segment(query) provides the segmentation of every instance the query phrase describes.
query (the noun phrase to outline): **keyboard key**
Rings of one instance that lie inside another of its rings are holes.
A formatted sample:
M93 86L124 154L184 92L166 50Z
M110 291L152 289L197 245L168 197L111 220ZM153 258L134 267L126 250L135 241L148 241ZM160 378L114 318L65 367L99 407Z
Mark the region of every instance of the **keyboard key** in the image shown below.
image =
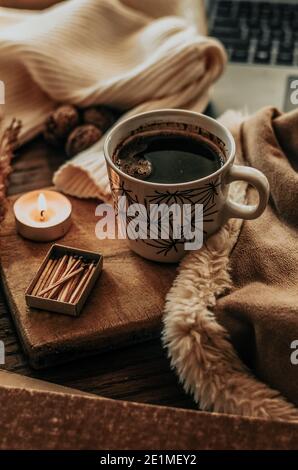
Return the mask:
M232 51L231 55L230 60L234 62L244 62L244 63L248 61L248 50L246 49L236 49Z
M289 17L292 13L292 9L290 4L286 4L282 6L283 16L285 17Z
M250 39L254 39L259 37L260 33L260 28L258 27L253 27L255 28L250 28L248 32L248 36Z
M214 28L222 28L220 27L236 29L240 26L239 25L238 21L230 18L216 18L215 22L214 23Z
M249 23L250 13L248 13L244 11L236 11L236 13L235 15L238 21L242 21L244 24L248 25Z
M291 41L283 41L285 42L280 42L279 51L279 53L293 53L294 49L294 43Z
M222 38L234 38L236 39L240 37L241 32L239 28L236 29L227 27L216 27L211 30L211 35L221 39Z
M239 3L239 9L242 10L246 10L246 11L251 9L251 2L249 1L242 1L240 2Z
M282 65L292 65L293 63L293 53L291 52L279 52L277 58L277 64Z
M218 4L220 7L225 8L231 8L231 7L234 2L231 0L220 0Z
M235 49L238 48L244 50L248 50L249 48L249 41L247 40L241 40L233 38L220 38L221 42L223 43L226 48L231 48Z
M247 25L253 28L260 27L261 21L261 19L259 15L254 16L254 15L249 18L248 19L247 23L249 24Z
M222 18L227 18L227 19L231 17L231 11L228 9L220 9L222 10L217 10L217 17Z
M261 30L264 32L270 33L270 29L271 29L270 23L268 19L261 19L259 25Z
M270 3L266 2L260 2L259 5L260 10L260 14L263 16L270 16L272 12L272 5Z
M267 37L269 38L262 38L258 40L257 47L258 50L271 50L272 44L271 38Z
M271 13L269 9L268 10L262 11L260 13L261 20L265 20L269 21L271 17L272 14Z
M276 29L276 30L271 31L271 36L273 40L282 40L284 37L284 31L280 29Z
M267 29L261 29L259 32L259 41L269 43L271 43L271 35L269 30Z
M257 63L269 63L271 59L271 51L268 49L258 49L255 54L254 58L254 62Z
M282 20L281 16L272 16L270 19L270 25L272 29L280 29L282 26Z
M272 17L277 17L277 16L281 18L283 13L283 4L272 4L271 7L271 13Z
M226 18L230 17L231 14L232 2L225 2L221 1L217 3L217 9L216 14L217 12L217 18L219 18L226 17Z

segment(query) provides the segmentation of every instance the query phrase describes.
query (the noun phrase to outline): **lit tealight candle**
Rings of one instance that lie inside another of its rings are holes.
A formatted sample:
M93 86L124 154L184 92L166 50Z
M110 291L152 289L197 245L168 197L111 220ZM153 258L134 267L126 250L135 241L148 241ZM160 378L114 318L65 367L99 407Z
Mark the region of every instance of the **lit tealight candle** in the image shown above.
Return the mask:
M71 217L72 207L70 202L66 197L56 191L46 190L40 191L32 191L21 196L14 204L14 211L16 222L17 232L25 238L35 241L51 241L64 236L69 229L71 222Z

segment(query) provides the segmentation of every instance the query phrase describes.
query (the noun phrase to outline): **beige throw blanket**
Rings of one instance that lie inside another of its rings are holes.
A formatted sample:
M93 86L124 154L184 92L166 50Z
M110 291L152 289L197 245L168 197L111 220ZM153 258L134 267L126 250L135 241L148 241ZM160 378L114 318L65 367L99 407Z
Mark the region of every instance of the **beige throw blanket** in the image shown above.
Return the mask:
M181 261L179 273L167 297L164 333L164 339L171 360L186 391L191 393L201 409L268 419L298 421L298 385L297 374L298 306L298 177L297 169L298 141L298 110L287 114L281 114L276 109L264 108L241 124L231 127L225 117L225 123L234 130L237 147L237 162L258 168L267 176L270 184L270 201L263 215L255 220L242 222L238 219L232 219L217 233L208 239L201 250L189 254ZM235 201L247 199L249 204L255 204L258 197L255 190L250 187L246 193L245 183L237 182L230 186L230 195Z
M208 89L222 72L226 58L224 50L218 42L200 35L194 26L178 15L182 11L189 12L189 0L69 0L43 11L35 12L12 10L0 7L0 78L6 85L6 103L0 110L6 124L15 116L23 121L21 138L23 142L35 136L41 130L45 117L58 102L74 104L81 107L102 103L118 107L130 114L163 107L177 107L203 110L208 101ZM76 196L105 198L110 192L102 150L102 141L64 165L55 175L54 182L60 190Z

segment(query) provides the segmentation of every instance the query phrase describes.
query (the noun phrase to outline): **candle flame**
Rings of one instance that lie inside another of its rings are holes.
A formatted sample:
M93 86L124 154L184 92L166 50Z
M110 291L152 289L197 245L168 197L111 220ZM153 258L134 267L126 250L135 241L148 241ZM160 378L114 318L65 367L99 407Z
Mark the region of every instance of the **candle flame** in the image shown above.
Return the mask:
M47 209L47 204L45 195L42 193L40 193L38 197L38 209L40 213L40 220L43 221L45 220L45 212Z

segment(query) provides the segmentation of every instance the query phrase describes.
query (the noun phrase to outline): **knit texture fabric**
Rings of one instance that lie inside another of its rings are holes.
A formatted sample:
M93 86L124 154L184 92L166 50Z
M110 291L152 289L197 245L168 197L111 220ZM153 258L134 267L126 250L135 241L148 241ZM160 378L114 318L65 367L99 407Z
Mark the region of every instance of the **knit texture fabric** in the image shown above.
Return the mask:
M139 112L166 107L195 109L201 111L206 107L210 85L220 76L227 58L222 47L216 40L202 36L190 22L179 15L183 9L189 13L189 1L185 0L92 0L68 0L43 11L31 12L0 8L0 78L5 84L6 105L0 106L0 114L8 123L13 116L23 121L21 141L25 142L38 134L48 113L59 103L71 103L80 107L98 104L112 105L125 111L122 118ZM58 189L75 196L107 198L110 191L102 149L103 139L62 166L54 176L54 182Z

